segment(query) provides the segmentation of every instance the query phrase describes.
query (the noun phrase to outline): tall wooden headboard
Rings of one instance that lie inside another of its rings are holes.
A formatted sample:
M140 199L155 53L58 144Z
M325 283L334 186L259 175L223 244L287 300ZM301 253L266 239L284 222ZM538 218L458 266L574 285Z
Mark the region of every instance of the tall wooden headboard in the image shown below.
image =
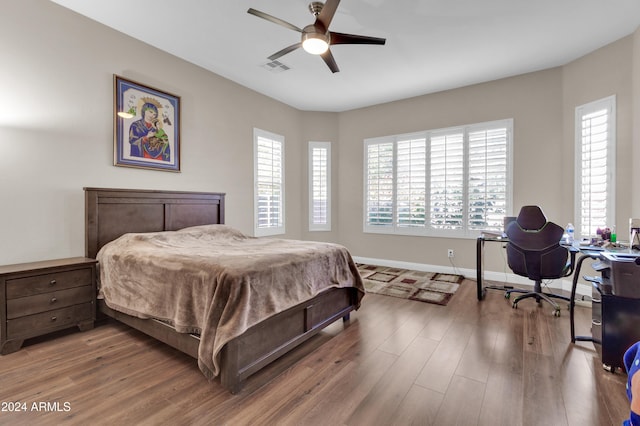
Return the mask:
M85 194L85 256L94 259L102 246L126 233L135 232L150 232L178 230L187 227L208 224L224 224L225 193L147 190L93 188L84 188Z

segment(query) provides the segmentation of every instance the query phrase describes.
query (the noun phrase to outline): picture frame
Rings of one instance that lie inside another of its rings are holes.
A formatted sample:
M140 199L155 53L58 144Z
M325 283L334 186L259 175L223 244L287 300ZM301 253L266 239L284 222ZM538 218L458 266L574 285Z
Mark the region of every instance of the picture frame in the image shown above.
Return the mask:
M180 97L119 76L114 74L114 166L141 168L175 172L180 172Z

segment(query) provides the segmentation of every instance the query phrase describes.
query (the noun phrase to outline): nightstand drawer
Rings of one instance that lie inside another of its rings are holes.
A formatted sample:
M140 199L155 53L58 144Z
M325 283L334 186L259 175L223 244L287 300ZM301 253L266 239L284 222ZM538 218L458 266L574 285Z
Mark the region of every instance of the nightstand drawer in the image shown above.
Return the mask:
M83 321L92 320L94 311L94 304L90 302L65 308L8 320L7 321L7 339L26 338L42 334L49 329L56 329L74 325Z
M11 299L7 300L7 319L11 319L62 308L81 303L91 302L95 297L93 293L93 288L90 284L86 286L78 287L47 293L38 294L33 296Z
M34 275L22 278L8 279L6 285L6 295L7 299L12 299L34 295L49 292L56 290L84 286L88 286L92 285L92 280L93 268L82 268L73 270L56 272L39 275Z

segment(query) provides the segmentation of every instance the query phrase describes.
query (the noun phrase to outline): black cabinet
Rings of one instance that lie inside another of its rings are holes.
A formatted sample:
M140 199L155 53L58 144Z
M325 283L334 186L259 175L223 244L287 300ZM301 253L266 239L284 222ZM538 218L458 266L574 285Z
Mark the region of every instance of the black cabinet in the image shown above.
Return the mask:
M594 345L604 365L613 371L617 368L624 368L623 357L624 353L631 345L640 340L640 299L617 296L604 291L609 286L598 283L594 285L592 303L592 336Z
M605 368L613 372L618 368L624 368L623 356L626 350L640 339L640 297L640 265L634 262L636 258L640 258L640 251L627 254L600 252L585 250L577 263L574 273L570 306L571 339L573 343L577 341L592 341ZM592 298L592 320L590 336L575 336L575 329L574 312L577 282L579 277L582 264L586 259L592 259L596 261L592 265L595 271L600 272L600 277L583 277L593 283Z

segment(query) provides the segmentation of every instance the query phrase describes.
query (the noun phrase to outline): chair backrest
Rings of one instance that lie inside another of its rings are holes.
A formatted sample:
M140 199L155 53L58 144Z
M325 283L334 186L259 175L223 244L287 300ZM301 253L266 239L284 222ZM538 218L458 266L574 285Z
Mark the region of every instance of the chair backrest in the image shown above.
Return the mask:
M553 279L564 277L569 250L559 244L564 232L563 228L553 222L549 222L539 206L523 206L516 220L510 223L506 230L506 235L509 241L507 245L507 261L509 266L516 274L527 277L532 280Z

